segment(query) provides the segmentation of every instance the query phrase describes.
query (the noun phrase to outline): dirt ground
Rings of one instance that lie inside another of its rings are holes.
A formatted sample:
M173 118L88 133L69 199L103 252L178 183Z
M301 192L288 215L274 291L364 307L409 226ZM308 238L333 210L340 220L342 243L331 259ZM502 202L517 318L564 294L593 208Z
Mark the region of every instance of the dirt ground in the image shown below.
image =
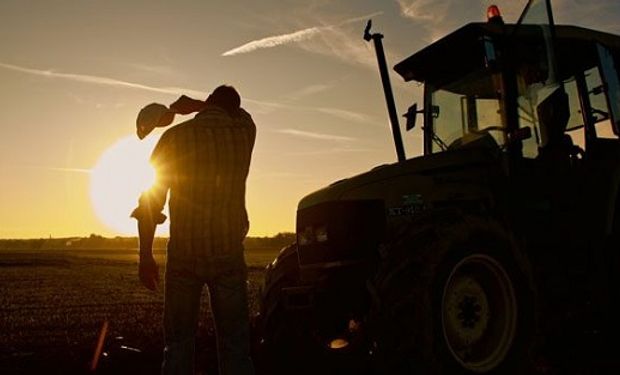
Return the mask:
M129 373L158 374L163 344L162 327L163 287L156 292L150 292L141 286L137 278L137 250L89 250L37 251L0 251L0 374L24 374L87 373L102 325L107 320L109 328L97 373ZM205 288L197 339L198 373L217 374L214 334ZM265 266L277 255L277 249L245 251L249 270L248 288L252 315L258 311L257 298ZM159 252L156 256L163 274L164 255Z

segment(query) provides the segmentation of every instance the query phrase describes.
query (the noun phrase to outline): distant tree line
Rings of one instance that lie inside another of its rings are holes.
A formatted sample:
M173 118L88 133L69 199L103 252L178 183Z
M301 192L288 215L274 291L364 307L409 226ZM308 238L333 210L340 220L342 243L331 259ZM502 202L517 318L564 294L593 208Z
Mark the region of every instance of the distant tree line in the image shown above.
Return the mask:
M287 232L283 233L279 233L272 237L247 237L244 243L246 250L276 249L280 249L296 241L296 237L295 233L290 233Z
M0 250L52 250L75 249L134 249L138 248L138 241L137 237L104 237L96 234L92 234L86 237L51 238L31 239L0 239ZM295 233L279 233L272 237L247 237L244 244L247 250L278 249L283 247L295 241ZM167 238L156 237L154 241L154 250L162 250L166 248Z

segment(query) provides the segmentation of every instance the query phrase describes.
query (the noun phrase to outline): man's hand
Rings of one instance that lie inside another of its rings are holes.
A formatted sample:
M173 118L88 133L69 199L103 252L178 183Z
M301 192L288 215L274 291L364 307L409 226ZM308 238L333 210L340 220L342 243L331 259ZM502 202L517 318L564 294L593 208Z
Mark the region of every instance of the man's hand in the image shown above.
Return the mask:
M159 282L159 275L158 266L156 262L152 256L148 257L141 257L139 263L139 277L142 284L148 289L154 291L156 290Z
M195 112L201 111L207 105L204 101L193 99L185 95L183 95L169 106L170 110L176 113L183 115L189 114Z
M156 225L153 221L151 215L140 215L138 219L139 245L140 252L139 261L139 277L142 284L149 290L156 290L159 280L158 266L154 259L152 252L153 242Z

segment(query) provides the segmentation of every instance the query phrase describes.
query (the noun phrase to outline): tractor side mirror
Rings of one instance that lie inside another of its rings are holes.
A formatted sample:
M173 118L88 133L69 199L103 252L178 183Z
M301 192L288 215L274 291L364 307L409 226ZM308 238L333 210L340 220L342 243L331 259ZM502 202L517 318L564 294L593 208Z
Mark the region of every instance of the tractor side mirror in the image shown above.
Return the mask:
M415 128L417 116L418 113L422 113L425 111L421 110L417 110L417 103L414 103L413 105L408 108L407 112L402 116L406 118L406 131L409 131Z
M406 131L409 131L415 128L417 116L417 114L424 112L424 109L418 110L417 107L417 103L415 103L409 107L407 112L402 116L406 118ZM439 111L440 113L439 106L432 105L431 109L432 117L435 119L439 117Z
M417 115L418 112L417 107L417 103L414 103L413 105L408 108L407 112L402 116L406 118L406 131L409 131L415 128Z

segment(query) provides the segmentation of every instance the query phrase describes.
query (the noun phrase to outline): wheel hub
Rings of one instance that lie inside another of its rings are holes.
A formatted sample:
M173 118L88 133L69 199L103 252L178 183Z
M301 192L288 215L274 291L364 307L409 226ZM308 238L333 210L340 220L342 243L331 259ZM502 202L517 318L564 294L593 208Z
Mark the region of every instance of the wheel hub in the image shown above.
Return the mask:
M496 259L484 254L475 254L466 257L454 266L445 284L442 300L442 323L444 338L449 351L457 362L468 370L481 373L489 371L496 367L502 362L511 346L516 331L517 311L517 303L511 280L504 268Z
M475 297L471 296L466 296L459 304L458 306L460 310L459 314L456 316L460 319L462 328L474 328L475 325L480 319L479 311L480 313L481 308L477 301Z
M481 339L486 331L488 326L489 316L489 309L487 297L483 288L474 278L468 277L457 277L453 281L450 291L444 298L445 314L445 322L453 340L457 341L459 345L464 346L471 345Z

